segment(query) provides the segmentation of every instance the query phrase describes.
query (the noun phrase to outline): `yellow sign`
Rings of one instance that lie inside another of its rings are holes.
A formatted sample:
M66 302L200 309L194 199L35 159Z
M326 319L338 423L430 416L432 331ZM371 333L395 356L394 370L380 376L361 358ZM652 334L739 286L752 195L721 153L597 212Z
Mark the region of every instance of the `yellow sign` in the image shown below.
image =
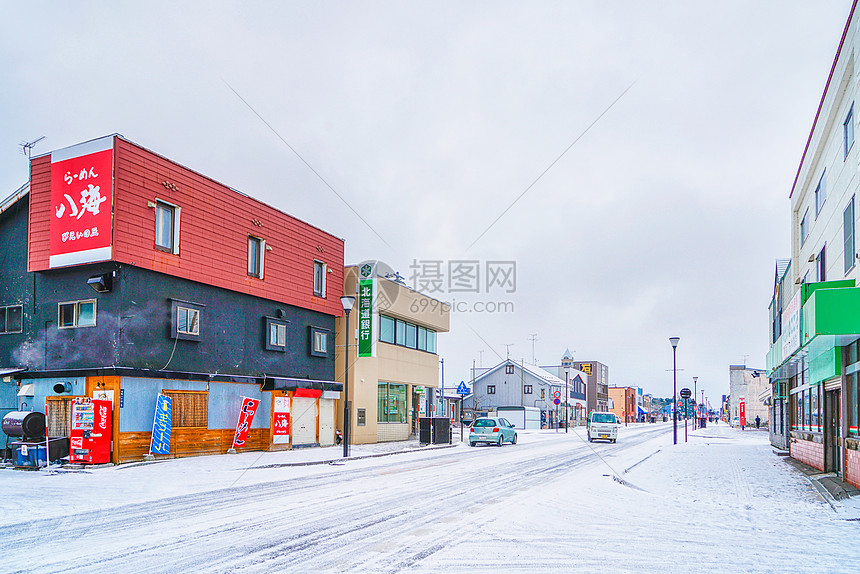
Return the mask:
M592 375L592 365L589 363L582 363L580 367L580 370L590 376Z

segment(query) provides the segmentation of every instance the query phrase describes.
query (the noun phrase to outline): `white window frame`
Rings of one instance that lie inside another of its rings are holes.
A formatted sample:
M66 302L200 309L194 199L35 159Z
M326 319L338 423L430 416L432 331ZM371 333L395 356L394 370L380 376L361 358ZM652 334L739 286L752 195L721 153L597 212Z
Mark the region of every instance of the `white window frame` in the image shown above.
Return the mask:
M97 299L86 299L88 300L69 301L59 302L58 306L57 325L59 329L85 328L97 326ZM80 311L82 304L87 304L92 302L93 308L93 319L92 324L80 324ZM62 325L62 307L72 305L73 321L71 325Z
M282 348L286 347L286 342L287 328L286 324L282 323L271 322L269 325L269 344L273 346Z
M178 206L160 199L156 199L155 206L155 245L158 250L178 255L180 242L180 224L181 208ZM173 214L172 244L170 247L158 244L159 219L160 207L167 207Z
M843 125L844 147L844 159L847 159L854 142L854 132L853 107L854 103L852 102Z
M327 344L328 334L323 331L314 331L313 344L314 352L319 353L323 353L327 354Z
M266 240L256 236L248 235L248 276L264 279L265 262ZM252 269L252 255L254 251L256 251L258 264L259 269Z
M322 298L326 298L326 285L327 265L325 262L318 260L314 260L314 268L313 291L314 296ZM320 279L321 284L319 291L317 288L317 273L319 269Z
M826 171L822 175L814 192L815 210L815 217L817 219L821 212L826 201Z
M809 220L808 222L809 209L807 208L800 222L800 245L802 246L805 242L809 235Z
M200 310L190 307L186 307L181 305L177 305L176 310L177 315L176 318L176 333L182 335L199 336L200 320ZM193 324L196 329L190 330L188 329L184 330L180 329L180 314L185 312L186 320L186 325ZM196 316L196 321L190 321L192 316Z

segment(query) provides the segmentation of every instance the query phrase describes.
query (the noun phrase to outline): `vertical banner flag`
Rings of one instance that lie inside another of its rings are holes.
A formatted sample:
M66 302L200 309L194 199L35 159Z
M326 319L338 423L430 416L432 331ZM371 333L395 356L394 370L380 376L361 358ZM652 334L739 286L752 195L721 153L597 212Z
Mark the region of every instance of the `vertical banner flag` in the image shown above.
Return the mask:
M171 398L162 394L157 395L150 451L150 453L159 454L169 454L172 419L172 402Z
M51 156L51 188L49 266L54 267L108 260L112 257L113 135L53 152Z
M739 398L739 423L741 427L745 427L746 425L745 401L745 398Z
M251 425L255 414L259 404L259 400L246 397L242 397L242 404L238 419L236 431L231 448L241 447L245 446Z

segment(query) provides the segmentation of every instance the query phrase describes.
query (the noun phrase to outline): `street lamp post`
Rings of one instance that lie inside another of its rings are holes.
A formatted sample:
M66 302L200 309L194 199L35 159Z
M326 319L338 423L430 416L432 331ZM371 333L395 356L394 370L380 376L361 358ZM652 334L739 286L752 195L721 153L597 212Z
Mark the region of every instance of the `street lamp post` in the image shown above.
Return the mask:
M676 351L680 338L678 337L670 337L669 340L673 348L673 400L672 404L673 418L673 444L677 445L677 374Z
M697 394L696 389L697 381L698 377L694 376L693 378L694 382L694 386L693 399L694 401ZM697 427L696 422L697 424L696 417L694 417L693 424L693 429L694 431Z
M345 314L345 321L344 336L345 340L344 351L344 373L343 428L343 457L347 458L349 454L350 429L348 384L349 380L349 353L350 331L349 314L355 302L355 297L345 295L341 297L341 301Z
M564 368L565 370L565 433L569 432L568 431L569 421L569 413L568 409L569 399L570 394L569 391L569 371L570 367L566 365Z

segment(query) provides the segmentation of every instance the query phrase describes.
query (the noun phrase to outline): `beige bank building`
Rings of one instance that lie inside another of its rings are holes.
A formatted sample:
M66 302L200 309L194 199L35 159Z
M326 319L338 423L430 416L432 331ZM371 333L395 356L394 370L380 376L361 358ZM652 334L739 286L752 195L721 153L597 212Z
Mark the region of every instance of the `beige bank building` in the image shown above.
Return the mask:
M448 305L411 289L397 276L386 272L384 264L372 261L346 267L344 281L344 295L355 295L355 303L349 315L349 327L345 328L345 316L336 320L336 381L344 381L346 366L344 360L348 362L348 391L350 430L350 444L360 444L404 440L416 433L419 417L432 416L432 398L440 384L440 360L437 350L438 335L449 331L450 314ZM343 429L343 402L337 408L338 428Z

